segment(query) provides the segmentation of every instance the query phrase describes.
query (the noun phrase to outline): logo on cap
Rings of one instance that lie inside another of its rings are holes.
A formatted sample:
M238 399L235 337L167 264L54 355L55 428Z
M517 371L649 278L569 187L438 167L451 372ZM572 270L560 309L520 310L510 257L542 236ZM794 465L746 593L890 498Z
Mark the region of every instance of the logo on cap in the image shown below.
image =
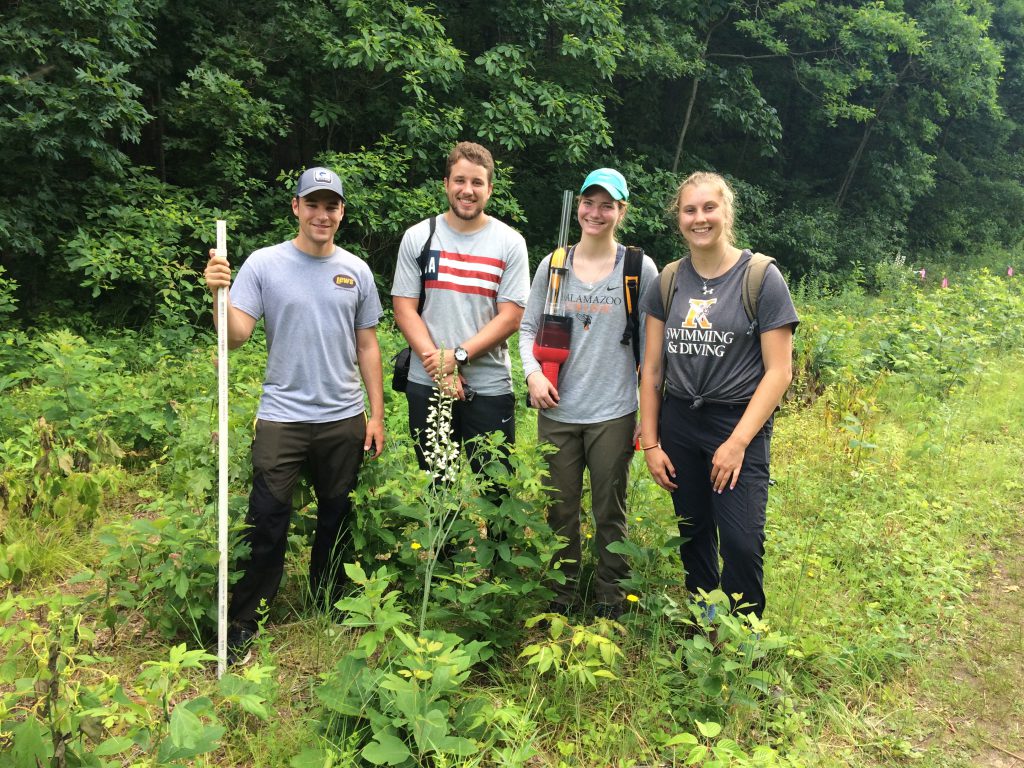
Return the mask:
M314 174L314 182L319 183L330 183L332 180L332 175L330 171L323 169L317 169Z

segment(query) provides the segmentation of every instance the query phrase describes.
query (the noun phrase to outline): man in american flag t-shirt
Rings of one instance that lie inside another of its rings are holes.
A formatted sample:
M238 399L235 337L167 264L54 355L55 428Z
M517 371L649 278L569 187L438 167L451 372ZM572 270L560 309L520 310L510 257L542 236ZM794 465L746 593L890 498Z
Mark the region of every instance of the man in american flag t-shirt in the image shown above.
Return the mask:
M529 291L528 253L522 235L484 211L493 188L494 162L488 150L477 144L461 141L448 156L444 185L450 208L436 219L432 238L429 218L407 229L400 246L392 290L395 318L412 351L407 391L410 431L417 440L417 456L422 468L427 469L423 451L427 411L432 392L438 381L457 397L452 428L460 443L481 434L502 431L511 445L515 437L515 405L507 340L518 329ZM429 254L421 274L417 259L430 236ZM425 293L422 313L416 312L422 287Z

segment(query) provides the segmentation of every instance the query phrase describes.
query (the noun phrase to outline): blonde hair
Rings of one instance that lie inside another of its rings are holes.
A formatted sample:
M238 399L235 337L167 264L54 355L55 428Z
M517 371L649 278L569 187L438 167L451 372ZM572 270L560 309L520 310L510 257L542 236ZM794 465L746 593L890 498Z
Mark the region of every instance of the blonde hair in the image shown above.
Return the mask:
M735 219L735 194L725 178L714 172L695 172L682 181L678 189L670 209L677 219L683 193L689 187L707 185L717 190L721 197L725 214L725 220L723 229L727 242L731 245L735 245L734 223Z

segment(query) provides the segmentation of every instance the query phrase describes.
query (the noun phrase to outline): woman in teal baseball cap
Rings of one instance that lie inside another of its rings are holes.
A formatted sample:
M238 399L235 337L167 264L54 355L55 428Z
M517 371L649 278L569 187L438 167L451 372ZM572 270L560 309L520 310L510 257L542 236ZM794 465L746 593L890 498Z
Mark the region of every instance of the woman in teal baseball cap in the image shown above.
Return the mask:
M637 428L636 415L638 408L636 359L627 327L631 300L626 283L632 279L633 297L657 279L655 262L640 249L628 249L616 239L616 233L626 214L629 197L628 185L621 173L609 167L592 171L581 185L575 212L581 239L568 249L566 276L562 291L565 316L572 321L568 357L561 365L556 381L549 381L534 354L534 343L542 323L552 256L548 255L538 266L520 329L520 349L532 406L538 408L538 440L554 445L557 451L548 456L549 483L553 488L548 514L549 525L568 541L556 557L566 583L551 585L556 595L549 610L569 616L582 608L578 587L582 549L581 522L584 469L590 473L597 566L592 595L595 614L618 619L626 605L620 581L629 577L629 568L624 556L607 551L608 544L625 539L628 474Z

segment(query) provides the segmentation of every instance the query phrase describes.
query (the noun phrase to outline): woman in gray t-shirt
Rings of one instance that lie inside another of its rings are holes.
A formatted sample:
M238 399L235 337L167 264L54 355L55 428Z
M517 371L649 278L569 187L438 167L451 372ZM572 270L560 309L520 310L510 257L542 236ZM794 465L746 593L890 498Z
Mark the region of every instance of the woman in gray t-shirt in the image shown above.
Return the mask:
M622 175L610 168L593 171L582 184L576 214L582 235L560 266L561 252L555 262L559 272L551 274L552 254L539 264L520 328L520 350L532 404L538 408L538 438L557 447L548 457L550 484L554 489L547 516L551 528L568 540L557 555L566 583L552 585L556 595L549 611L569 615L579 608L577 585L582 549L580 526L583 472L589 469L597 562L593 595L596 614L617 619L624 607L624 594L619 582L630 575L624 556L607 551L608 544L625 539L628 471L636 435L637 373L632 344L623 342L628 317L623 273L628 260L625 247L614 238L627 209L628 187ZM657 268L648 255L641 256L637 275L640 290L656 282ZM560 281L558 306L548 306L547 291ZM561 359L560 369L551 364Z
M682 183L676 196L679 229L687 244L690 255L679 262L673 290L665 307L660 280L642 296L640 309L647 313L645 355L640 389L641 447L653 479L671 493L683 543L680 548L688 589L703 602L699 594L721 588L727 595L742 594L733 607L760 616L764 610L763 567L765 519L769 476L769 452L773 415L792 378L792 340L798 318L782 273L771 263L765 273L752 319L743 303L743 286L754 255L733 245L734 197L726 181L718 174L694 173ZM705 603L705 616L713 618L714 606Z

